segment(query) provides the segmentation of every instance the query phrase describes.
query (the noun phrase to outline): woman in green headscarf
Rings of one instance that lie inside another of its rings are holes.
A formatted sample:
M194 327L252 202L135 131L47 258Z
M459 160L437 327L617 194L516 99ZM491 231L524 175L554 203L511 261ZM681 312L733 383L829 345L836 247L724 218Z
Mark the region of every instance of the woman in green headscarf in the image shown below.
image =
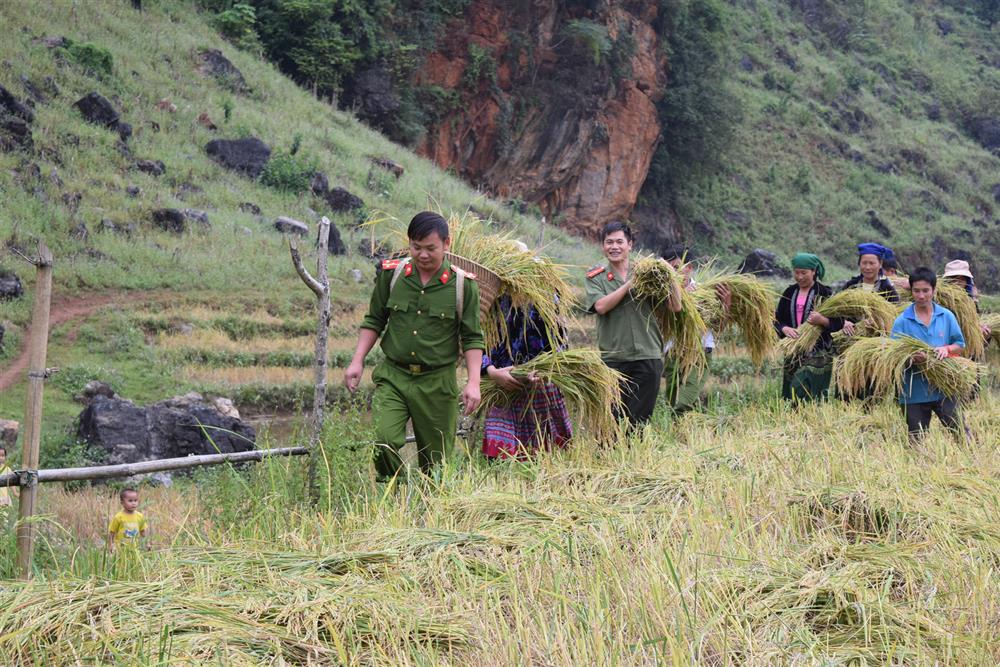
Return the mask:
M822 327L823 331L815 347L805 356L785 359L782 386L782 396L787 399L812 400L826 397L831 377L833 356L831 351L832 343L831 334L843 328L843 320L827 318L814 310L818 298L828 298L833 290L820 282L826 273L822 262L816 255L809 253L799 253L793 257L792 265L795 282L784 291L779 301L775 314L775 327L780 338L795 338L799 336L798 327L806 322Z

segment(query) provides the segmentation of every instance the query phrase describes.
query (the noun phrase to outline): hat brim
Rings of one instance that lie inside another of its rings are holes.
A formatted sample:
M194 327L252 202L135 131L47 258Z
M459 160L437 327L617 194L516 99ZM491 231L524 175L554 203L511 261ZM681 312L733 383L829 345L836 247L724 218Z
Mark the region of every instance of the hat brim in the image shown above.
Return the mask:
M963 270L958 270L956 271L947 271L943 274L943 278L946 278L958 276L965 277L971 280L975 280L971 272Z

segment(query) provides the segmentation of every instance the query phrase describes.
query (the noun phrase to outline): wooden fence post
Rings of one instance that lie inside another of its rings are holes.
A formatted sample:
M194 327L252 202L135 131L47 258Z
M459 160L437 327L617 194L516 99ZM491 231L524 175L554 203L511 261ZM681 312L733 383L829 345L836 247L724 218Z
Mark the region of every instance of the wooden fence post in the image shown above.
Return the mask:
M36 295L33 307L29 346L28 390L24 424L23 468L28 476L27 483L21 485L16 541L19 576L23 579L30 578L32 569L33 545L35 528L32 521L35 505L37 488L35 474L38 469L44 381L47 375L46 368L47 347L52 286L52 271L53 257L43 240L38 244L38 256L34 261L36 268Z

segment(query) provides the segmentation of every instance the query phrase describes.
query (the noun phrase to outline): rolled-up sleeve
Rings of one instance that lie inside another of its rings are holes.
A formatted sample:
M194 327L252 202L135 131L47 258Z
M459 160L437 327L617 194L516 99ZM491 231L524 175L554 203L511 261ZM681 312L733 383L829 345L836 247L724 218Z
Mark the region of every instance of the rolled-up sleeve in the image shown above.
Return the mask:
M485 351L485 342L479 318L480 308L480 298L478 284L472 279L465 279L463 311L461 315L460 337L463 350L479 349Z
M375 285L371 297L368 311L362 321L360 327L374 331L380 336L383 332L388 320L388 310L387 305L392 272L388 270L383 270L376 276Z

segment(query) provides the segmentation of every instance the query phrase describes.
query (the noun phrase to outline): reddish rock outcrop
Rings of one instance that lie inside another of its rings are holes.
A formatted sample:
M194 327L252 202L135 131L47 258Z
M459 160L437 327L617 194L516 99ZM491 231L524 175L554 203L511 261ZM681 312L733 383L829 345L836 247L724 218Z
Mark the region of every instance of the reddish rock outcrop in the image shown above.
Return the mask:
M559 216L564 227L589 235L609 220L629 217L644 180L661 130L655 103L664 93L666 64L655 26L658 3L654 0L640 0L594 12L570 8L558 0L529 0L516 5L498 0L473 0L463 19L450 24L440 47L427 57L416 84L448 91L458 103L440 111L419 149L422 154L496 195L538 204L549 217ZM592 46L566 29L574 20L606 33L608 48L596 58Z

